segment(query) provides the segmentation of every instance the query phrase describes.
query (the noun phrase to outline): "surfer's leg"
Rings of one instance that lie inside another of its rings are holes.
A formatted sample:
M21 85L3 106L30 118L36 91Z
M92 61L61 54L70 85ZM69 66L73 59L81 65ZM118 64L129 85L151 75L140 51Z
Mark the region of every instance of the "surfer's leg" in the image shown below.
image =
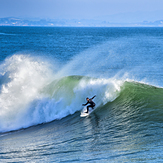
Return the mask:
M87 112L86 113L90 112L89 111L89 107L92 107L92 105L88 105L87 108Z
M92 106L91 104L92 109L94 109L95 105L94 103Z

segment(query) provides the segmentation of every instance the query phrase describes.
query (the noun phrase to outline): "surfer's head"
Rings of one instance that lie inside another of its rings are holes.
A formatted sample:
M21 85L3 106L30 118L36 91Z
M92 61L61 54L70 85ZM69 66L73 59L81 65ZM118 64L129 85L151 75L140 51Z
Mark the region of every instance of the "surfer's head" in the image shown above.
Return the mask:
M86 100L89 101L89 98L87 96Z

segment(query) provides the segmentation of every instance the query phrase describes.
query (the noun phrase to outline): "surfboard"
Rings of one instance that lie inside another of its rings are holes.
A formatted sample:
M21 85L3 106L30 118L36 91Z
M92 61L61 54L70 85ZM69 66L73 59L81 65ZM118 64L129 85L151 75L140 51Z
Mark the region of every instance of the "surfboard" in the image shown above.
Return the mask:
M85 106L81 112L80 117L85 117L90 115L95 109L95 106L94 109L90 108L89 107L89 111L90 112L86 113L87 109Z

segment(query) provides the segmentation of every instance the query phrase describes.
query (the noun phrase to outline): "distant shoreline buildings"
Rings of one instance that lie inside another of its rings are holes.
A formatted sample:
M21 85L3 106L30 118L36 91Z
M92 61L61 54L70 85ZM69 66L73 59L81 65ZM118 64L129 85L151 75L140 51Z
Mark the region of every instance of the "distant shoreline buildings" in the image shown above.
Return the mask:
M38 19L34 20L19 18L12 17L8 17L6 18L0 18L0 26L36 26L53 27L163 27L163 20L159 20L151 22L147 21L140 22L136 23L114 23L106 21L97 20L91 19L79 19L81 20L75 19Z

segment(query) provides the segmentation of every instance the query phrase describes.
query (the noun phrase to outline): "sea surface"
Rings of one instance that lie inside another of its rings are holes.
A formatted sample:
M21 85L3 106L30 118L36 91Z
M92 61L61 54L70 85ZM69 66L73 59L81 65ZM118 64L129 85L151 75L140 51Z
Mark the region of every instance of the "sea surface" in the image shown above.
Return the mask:
M0 162L34 162L38 163L43 162L107 162L111 163L128 162L163 162L163 28L67 28L37 27L0 27ZM92 98L95 95L96 110L87 117L79 117L83 108L82 104L86 102L86 97Z

